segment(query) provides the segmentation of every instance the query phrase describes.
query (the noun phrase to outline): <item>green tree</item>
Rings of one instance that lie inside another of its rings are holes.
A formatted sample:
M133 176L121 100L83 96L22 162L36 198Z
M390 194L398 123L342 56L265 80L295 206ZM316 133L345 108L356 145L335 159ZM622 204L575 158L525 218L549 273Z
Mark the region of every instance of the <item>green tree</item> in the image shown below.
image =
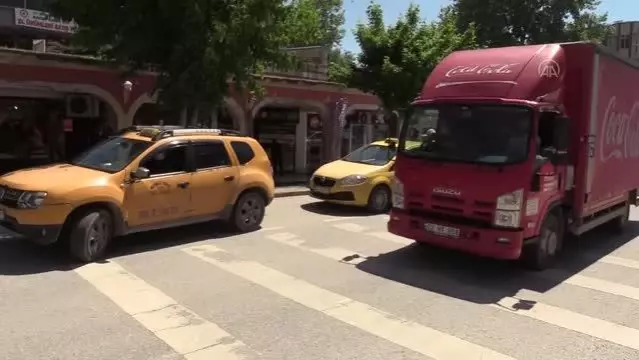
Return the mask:
M388 115L395 111L401 111L417 96L427 77L439 61L451 52L460 49L474 48L475 44L474 32L472 27L461 33L456 29L456 14L452 8L444 8L440 13L438 20L433 22L426 22L421 18L419 6L413 4L394 25L388 26L384 24L382 6L372 3L367 10L367 22L358 24L355 34L361 50L354 68L352 84L360 89L373 93L379 97ZM391 121L391 132L397 127Z
M232 78L239 89L256 84L254 76L266 64L281 64L287 60L280 50L286 41L281 32L281 23L288 12L283 0L58 0L52 7L54 14L67 19L74 19L82 26L74 39L75 43L132 72L150 66L159 74L158 84L161 100L165 103L196 108L203 103L220 103L229 90L228 81Z
M477 39L479 45L488 47L584 40L603 41L609 28L606 24L607 16L597 14L596 10L601 1L597 0L454 0L452 5L458 13L457 24L459 31L467 30L470 23L474 23Z

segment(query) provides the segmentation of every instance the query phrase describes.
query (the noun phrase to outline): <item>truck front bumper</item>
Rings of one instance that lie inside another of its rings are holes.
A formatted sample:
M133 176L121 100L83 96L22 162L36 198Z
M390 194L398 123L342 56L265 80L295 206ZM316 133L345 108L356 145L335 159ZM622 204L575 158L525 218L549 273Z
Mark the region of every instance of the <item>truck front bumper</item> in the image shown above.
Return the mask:
M408 214L396 210L392 210L388 224L388 231L396 235L408 238L420 243L425 243L469 253L480 256L498 259L511 260L520 258L524 237L524 230L509 230L493 228L478 228L465 225L449 223L416 217L412 217ZM427 223L459 229L459 237L437 235L426 230Z

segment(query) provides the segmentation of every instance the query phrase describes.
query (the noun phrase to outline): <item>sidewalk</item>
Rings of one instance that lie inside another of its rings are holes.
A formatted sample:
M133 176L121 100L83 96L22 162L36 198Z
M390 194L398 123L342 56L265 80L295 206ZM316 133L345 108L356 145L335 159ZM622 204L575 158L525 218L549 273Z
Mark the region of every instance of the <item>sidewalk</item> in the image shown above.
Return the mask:
M275 198L306 195L310 194L310 190L307 186L299 185L287 185L285 186L277 186L275 189Z

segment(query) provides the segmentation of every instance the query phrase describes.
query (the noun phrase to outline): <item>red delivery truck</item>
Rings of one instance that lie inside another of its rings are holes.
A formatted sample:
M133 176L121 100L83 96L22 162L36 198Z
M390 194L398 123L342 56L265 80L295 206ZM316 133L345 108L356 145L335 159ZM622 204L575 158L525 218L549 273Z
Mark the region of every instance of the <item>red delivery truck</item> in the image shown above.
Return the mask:
M551 265L568 234L579 235L603 224L613 230L622 230L628 221L630 204L637 205L637 189L639 185L639 65L621 59L596 44L580 42L458 51L446 57L432 72L403 122L398 147L393 195L393 207L388 224L389 232L417 241L499 259L523 259L531 268L541 270Z

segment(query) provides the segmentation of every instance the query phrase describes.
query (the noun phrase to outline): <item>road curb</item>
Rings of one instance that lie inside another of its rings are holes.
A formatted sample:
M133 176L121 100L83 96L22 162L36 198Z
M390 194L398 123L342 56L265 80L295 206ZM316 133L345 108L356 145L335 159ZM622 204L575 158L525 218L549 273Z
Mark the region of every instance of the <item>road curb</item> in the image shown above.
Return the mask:
M310 190L296 190L294 191L289 191L277 193L275 193L274 197L277 198L289 197L298 196L308 195L310 194Z

